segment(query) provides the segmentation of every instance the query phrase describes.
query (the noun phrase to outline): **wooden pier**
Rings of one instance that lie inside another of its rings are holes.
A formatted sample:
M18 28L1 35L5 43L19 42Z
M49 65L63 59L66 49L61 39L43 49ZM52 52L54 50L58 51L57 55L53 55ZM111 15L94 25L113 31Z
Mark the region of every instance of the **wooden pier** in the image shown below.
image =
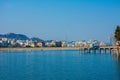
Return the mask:
M86 47L80 48L82 54L83 53L111 53L118 48L115 46L102 46L100 47L96 47L90 48L92 47ZM119 48L120 50L120 47Z

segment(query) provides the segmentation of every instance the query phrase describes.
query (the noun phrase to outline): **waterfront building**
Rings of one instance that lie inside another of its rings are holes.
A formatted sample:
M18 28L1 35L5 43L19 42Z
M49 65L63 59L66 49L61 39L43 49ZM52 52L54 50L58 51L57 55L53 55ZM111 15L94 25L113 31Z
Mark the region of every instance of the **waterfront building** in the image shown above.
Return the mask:
M17 40L16 43L18 43L22 48L24 45L24 40Z
M83 47L84 47L88 46L87 41L83 40L82 43Z
M2 47L2 39L0 39L0 47Z
M55 41L55 47L62 47L62 42L60 41Z
M62 43L62 47L67 47L67 42L65 41L61 41Z
M29 46L33 48L35 47L35 44L33 43L32 42Z
M76 41L75 43L75 47L83 47L83 42L81 41Z
M75 47L75 41L72 41L67 43L67 47Z
M105 42L101 41L103 42L100 42L100 45L101 47L106 46Z
M0 43L2 43L2 39L0 39Z
M0 43L0 47L8 47L8 42L7 41L3 41Z
M5 38L2 38L2 41L7 41L9 39Z
M46 47L55 47L56 46L55 41L51 40L53 41L46 41L45 44Z
M88 46L91 47L99 47L99 42L96 40L92 40L94 41L91 40L89 41L88 42Z
M43 47L43 43L41 42L37 42L36 46L39 47Z
M11 47L13 47L15 45L15 41L13 40L11 40L10 43L11 43Z

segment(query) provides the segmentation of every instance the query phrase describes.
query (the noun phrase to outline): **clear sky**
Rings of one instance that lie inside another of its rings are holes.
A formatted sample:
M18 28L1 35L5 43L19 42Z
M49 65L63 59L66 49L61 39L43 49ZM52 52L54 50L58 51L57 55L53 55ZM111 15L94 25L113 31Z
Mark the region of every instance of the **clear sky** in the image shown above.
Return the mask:
M5 33L18 33L25 34L30 37L36 36L34 37L39 37L45 40L47 39L51 39L70 40L88 40L93 39L106 41L107 39L109 42L109 36L114 33L114 29L116 28L116 25L120 25L120 0L0 0L0 33L4 34Z

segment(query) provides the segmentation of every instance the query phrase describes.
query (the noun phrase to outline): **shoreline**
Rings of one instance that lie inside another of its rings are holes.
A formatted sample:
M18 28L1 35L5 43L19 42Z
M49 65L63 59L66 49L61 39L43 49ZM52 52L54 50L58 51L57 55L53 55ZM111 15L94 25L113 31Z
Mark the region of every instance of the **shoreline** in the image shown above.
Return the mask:
M90 48L88 47L40 47L36 48L38 47L33 48L29 48L23 47L25 48L21 48L17 47L19 48L0 48L0 52L3 51L17 51L30 50L88 50ZM99 49L104 50L109 49L107 50L118 49L114 46L102 46L104 47L100 47ZM120 47L118 47L119 48L120 50Z
M76 47L71 48L73 47L42 47L40 48L0 48L0 51L16 51L29 50L80 50L82 48Z

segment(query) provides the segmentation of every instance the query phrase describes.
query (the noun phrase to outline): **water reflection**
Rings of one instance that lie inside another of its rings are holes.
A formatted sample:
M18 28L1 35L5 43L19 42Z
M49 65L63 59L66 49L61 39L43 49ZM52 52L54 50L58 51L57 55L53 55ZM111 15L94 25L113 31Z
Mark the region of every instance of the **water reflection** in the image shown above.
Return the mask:
M95 52L97 53L91 52L92 53L87 52L85 53L81 53L82 51L75 50L57 51L40 51L34 50L36 51L28 51L12 52L8 52L0 53L0 80L16 80L15 78L19 78L17 80L56 80L96 80L120 80L120 76L119 78L120 72L120 56L114 55L113 54L114 60L111 59L111 54L99 53L99 51ZM82 56L79 56L80 55Z
M106 55L110 54L111 55L110 51L108 50L99 52L101 51L97 50L93 50L89 51L90 50L83 51L85 50L79 50L78 53L80 55L96 55L94 54L98 55L99 54L104 55L102 54Z
M116 56L117 60L117 66L118 78L120 80L120 54L119 52Z
M120 53L113 53L112 56L114 60L115 58L116 64L116 68L118 76L118 80L120 80Z

